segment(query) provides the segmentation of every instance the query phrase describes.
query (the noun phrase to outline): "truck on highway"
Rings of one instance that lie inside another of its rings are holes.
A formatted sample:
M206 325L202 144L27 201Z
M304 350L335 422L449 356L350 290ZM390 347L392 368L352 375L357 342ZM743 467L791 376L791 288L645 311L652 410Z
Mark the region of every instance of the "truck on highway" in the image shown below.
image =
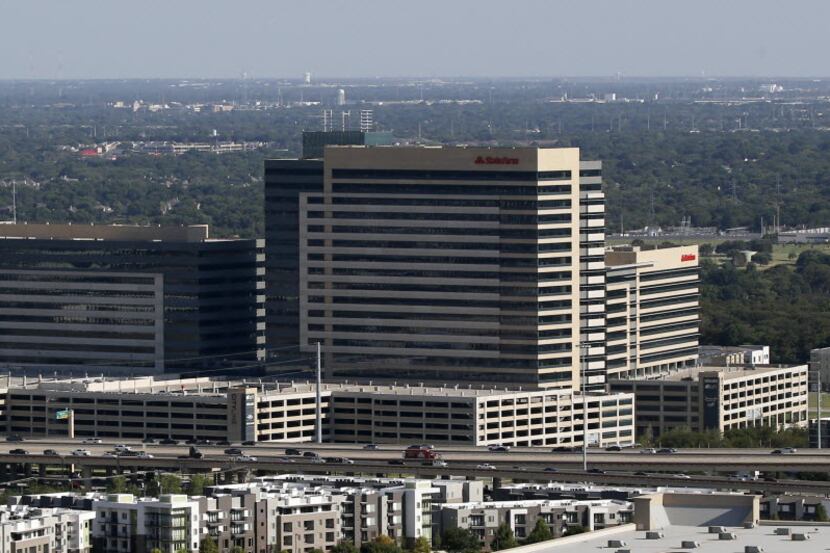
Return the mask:
M442 458L441 454L431 447L427 446L422 446L418 447L410 447L403 451L403 461L430 461L439 460Z

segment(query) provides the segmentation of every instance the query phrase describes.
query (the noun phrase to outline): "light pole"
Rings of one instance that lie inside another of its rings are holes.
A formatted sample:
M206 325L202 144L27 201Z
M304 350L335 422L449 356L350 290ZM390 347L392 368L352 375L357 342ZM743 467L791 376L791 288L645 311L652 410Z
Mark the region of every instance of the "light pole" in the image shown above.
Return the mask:
M583 440L582 449L583 471L587 472L587 453L588 431L588 415L587 411L588 407L586 392L587 384L587 376L586 371L583 366L585 357L585 351L587 350L588 346L584 344L579 344L579 366L581 382L581 389L583 408Z
M816 448L820 450L822 447L822 416L821 418L822 409L821 376L821 371L815 371L816 379L817 412L816 428L817 430L817 443Z
M317 355L316 388L316 440L317 444L322 444L322 416L321 393L321 346L320 342L317 342Z

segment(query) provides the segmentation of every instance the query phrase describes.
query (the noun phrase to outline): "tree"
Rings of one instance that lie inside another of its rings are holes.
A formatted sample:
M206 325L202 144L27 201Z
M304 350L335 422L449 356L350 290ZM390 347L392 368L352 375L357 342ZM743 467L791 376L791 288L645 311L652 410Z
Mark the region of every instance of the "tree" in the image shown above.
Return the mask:
M701 256L706 256L706 257L714 255L714 247L709 243L699 244L699 252Z
M115 476L107 481L106 489L108 493L127 493L128 487L126 478L122 476Z
M542 518L538 518L533 529L524 542L530 544L549 540L554 538L554 536L546 522Z
M199 553L219 553L219 549L217 544L211 536L206 536L201 542L199 548Z
M518 543L510 526L506 523L501 523L496 530L490 547L492 551L497 551L516 547Z
M205 487L211 484L210 479L206 476L202 474L193 474L190 479L188 486L188 495L204 495L205 491Z
M230 553L246 553L243 547L237 545L231 548Z
M400 547L394 539L386 535L379 535L372 541L363 543L360 549L360 553L401 553L402 551Z
M815 520L821 522L828 522L828 514L822 502L816 503L815 516Z
M755 263L761 265L768 265L772 260L772 254L765 252L758 252L753 255L751 259L752 263Z
M584 526L580 525L576 525L574 526L569 526L566 530L563 535L567 536L585 533L590 530Z
M342 540L335 545L330 551L330 553L358 553L358 548L354 544L354 543L348 540Z
M182 494L182 479L172 474L163 474L158 479L159 494Z
M412 553L431 553L432 549L429 540L425 537L421 536L415 540L412 549Z
M455 528L450 528L444 532L442 540L443 548L450 553L478 553L481 548L481 543L477 537L469 529Z
M150 553L164 553L158 548L154 548L152 549L151 549Z

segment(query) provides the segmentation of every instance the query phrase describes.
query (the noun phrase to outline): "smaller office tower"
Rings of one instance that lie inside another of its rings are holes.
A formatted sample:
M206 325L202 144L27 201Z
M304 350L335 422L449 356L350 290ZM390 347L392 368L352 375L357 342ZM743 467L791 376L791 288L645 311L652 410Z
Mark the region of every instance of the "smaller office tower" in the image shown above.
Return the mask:
M643 250L638 247L619 247L606 252L607 279L606 326L606 362L608 378L643 378L654 377L695 364L698 358L699 314L699 274L697 245Z
M124 373L131 374L189 369L237 361L253 361L264 358L264 243L256 240L209 240L207 226L166 227L0 224L0 368L7 370L34 372Z

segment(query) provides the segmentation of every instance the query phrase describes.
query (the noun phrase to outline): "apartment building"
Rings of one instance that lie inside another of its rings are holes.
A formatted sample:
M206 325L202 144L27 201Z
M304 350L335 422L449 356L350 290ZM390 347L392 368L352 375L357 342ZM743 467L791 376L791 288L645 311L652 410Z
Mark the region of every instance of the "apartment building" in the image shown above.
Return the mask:
M0 509L0 553L91 553L91 522L95 515L93 512L58 508L38 508L25 505L2 505Z
M8 431L32 436L67 435L70 429L66 421L55 421L57 411L72 410L75 436L139 439L149 438L279 441L313 441L316 427L316 390L313 384L259 380L214 380L207 378L157 380L152 377L118 380L82 379L18 383L4 393ZM634 432L634 402L632 394L575 393L557 390L508 390L504 389L327 383L321 389L321 409L324 439L349 443L424 441L473 445L507 444L516 446L581 445L586 423L589 441L601 445L633 443Z
M698 356L699 312L699 277L697 245L649 249L633 246L613 248L605 253L606 275L606 361L608 378L648 378L695 364Z
M225 356L233 360L252 361L265 357L264 256L262 240L210 240L207 226L169 227L9 224L0 227L0 369L36 374L42 372L127 374L172 371L193 366L193 359L200 359L201 369L210 363L204 357Z
M158 549L164 553L197 552L200 544L200 517L199 504L185 495L163 495L158 498L137 498L130 494L112 494L101 500L93 501L95 516L93 523L93 549L112 553L148 553L154 549Z
M559 538L568 533L569 529L578 528L592 531L629 523L633 515L633 504L627 501L617 500L599 500L587 501L565 500L525 500L521 501L495 501L441 505L436 511L436 519L441 522L435 525L434 532L437 537L450 529L457 528L469 530L481 540L486 547L490 547L498 527L503 523L509 526L518 541L527 538L540 518L547 525L554 537Z
M679 370L657 379L610 380L610 390L634 394L636 402L636 431L638 436L650 431L656 436L674 428L686 427L694 431L715 430L719 431L765 425L775 427L806 426L808 411L808 370L806 365L792 366L720 367L701 367Z

